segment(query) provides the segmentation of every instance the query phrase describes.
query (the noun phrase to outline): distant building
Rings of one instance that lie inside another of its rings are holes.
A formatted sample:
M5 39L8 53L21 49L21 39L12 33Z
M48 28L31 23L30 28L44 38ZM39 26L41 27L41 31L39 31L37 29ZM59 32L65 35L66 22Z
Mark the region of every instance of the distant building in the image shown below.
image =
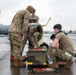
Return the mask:
M0 24L0 34L3 34L8 35L8 31L9 25L6 25Z
M51 34L51 32L49 31L43 31L43 34Z

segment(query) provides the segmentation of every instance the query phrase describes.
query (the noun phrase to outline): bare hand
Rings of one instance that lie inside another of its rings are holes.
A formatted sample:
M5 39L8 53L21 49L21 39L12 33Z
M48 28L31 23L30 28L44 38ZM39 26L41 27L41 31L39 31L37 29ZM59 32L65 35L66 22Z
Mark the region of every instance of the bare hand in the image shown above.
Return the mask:
M22 36L22 41L24 41L24 36Z

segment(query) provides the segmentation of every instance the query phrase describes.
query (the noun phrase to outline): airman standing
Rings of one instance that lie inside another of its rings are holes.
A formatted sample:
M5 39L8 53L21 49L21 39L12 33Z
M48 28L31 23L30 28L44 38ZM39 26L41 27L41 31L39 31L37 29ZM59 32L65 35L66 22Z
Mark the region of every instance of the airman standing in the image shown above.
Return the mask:
M26 9L18 11L14 17L9 28L8 32L9 32L10 46L11 47L10 54L10 59L13 60L13 65L16 66L26 66L26 65L23 61L22 57L22 53L24 48L24 43L26 43L27 39L28 23L29 23L30 15L33 11L34 8L33 7L29 5Z

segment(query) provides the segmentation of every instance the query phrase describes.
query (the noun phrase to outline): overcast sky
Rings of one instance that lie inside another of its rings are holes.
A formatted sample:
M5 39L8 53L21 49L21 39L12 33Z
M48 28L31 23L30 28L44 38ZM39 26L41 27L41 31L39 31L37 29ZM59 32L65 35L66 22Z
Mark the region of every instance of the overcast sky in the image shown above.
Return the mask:
M48 30L52 31L53 30L53 26L58 23L62 24L63 30L67 30L67 31L71 29L74 30L76 30L76 0L0 0L0 7L1 11L0 18L0 23L7 25L10 25L11 22L14 15L15 15L17 11L24 9L29 5L32 5L36 10L36 15L40 17L38 18L41 20L39 20L41 24L46 24L47 20L48 22L49 17L51 17L51 19L49 23L45 28L44 26L44 30Z

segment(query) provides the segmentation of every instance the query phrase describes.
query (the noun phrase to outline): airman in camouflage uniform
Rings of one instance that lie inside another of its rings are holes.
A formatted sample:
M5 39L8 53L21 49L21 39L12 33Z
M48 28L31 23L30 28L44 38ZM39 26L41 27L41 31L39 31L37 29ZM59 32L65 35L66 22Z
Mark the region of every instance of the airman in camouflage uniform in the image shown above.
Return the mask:
M28 36L29 40L32 45L33 48L37 48L38 46L38 41L42 38L43 34L43 30L42 26L38 24L39 25L31 26L30 24L29 29Z
M22 60L22 56L21 58L23 50L25 44L23 43L26 43L27 39L28 23L29 23L30 13L34 12L33 11L33 7L32 6L28 6L25 10L21 10L17 12L12 21L8 31L9 32L9 36L11 49L10 54L12 57L10 58L11 60L13 56L14 60L14 61L13 65L16 66L26 66L26 65Z
M72 58L68 56L64 53L67 52L72 55L75 56L73 44L72 44L70 39L68 37L68 35L67 35L61 31L62 27L60 24L56 24L53 28L54 28L54 32L56 33L54 40L52 44L49 48L48 53L48 55L50 55L53 61L53 64L48 65L51 67L51 66L57 68L58 68L58 65L56 57L61 58L61 59L66 61L66 66L65 64L64 68L70 68L71 64L73 63L71 59ZM58 43L60 45L58 48Z
M29 23L36 23L35 26L38 22L39 24L39 17L36 15L35 14L36 10L34 8L34 11L33 11L31 16L30 17ZM43 37L42 36L40 40L36 42L36 40L33 42L37 43L38 47L39 46L41 45L43 41ZM33 33L37 36L38 33L39 35L39 32L38 32ZM29 46L31 46L30 40L29 42ZM37 38L36 37L36 39L37 39Z

